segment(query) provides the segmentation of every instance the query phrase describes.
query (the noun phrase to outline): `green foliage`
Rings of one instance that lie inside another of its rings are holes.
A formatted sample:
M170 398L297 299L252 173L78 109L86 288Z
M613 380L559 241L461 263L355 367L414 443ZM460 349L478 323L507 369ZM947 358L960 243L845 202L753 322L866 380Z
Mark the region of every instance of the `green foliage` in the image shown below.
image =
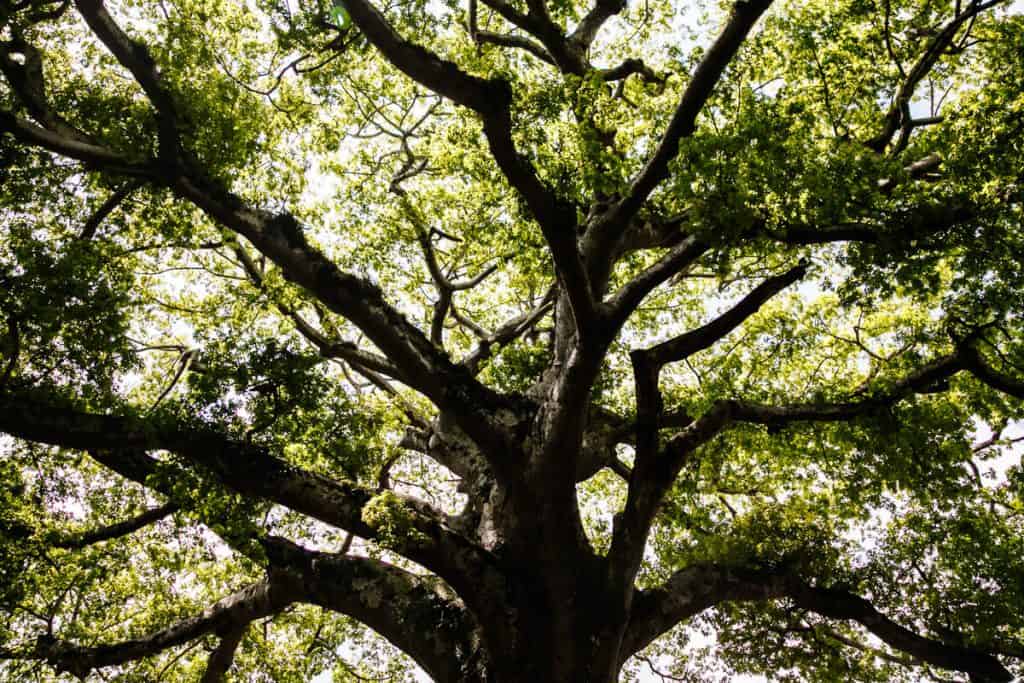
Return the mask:
M1002 7L971 22L970 40L942 54L909 103L914 117L942 117L881 154L868 148L908 71L958 4L933 0L798 0L774 5L722 76L641 219L678 218L678 233L712 245L707 255L648 297L610 347L589 398L630 421L635 406L629 352L696 328L726 310L766 278L809 258L810 273L714 345L661 373L665 409L698 417L720 400L816 405L883 398L898 381L973 334L984 360L1011 376L1024 377L1024 193L1024 16ZM166 178L133 189L122 173L70 162L0 132L0 391L38 392L83 409L225 434L323 476L377 488L382 473L454 515L463 501L445 468L399 446L410 422L437 419L437 409L397 380L391 393L324 350L335 344L381 354L352 323L329 311L238 237L174 195ZM302 223L303 236L343 269L380 285L386 300L424 330L429 329L438 295L419 240L424 232L446 278L459 282L495 269L474 288L454 292L453 305L471 325L448 318L442 342L454 362L472 355L482 336L539 305L556 277L551 255L526 202L495 165L477 117L411 82L371 47L339 0L124 0L105 3L127 33L146 45L173 100L183 148L214 185L272 213L288 210ZM1024 407L971 377L961 377L842 422L734 425L691 455L660 509L640 578L648 586L693 561L799 574L810 582L865 594L894 619L934 638L982 647L1020 648L1024 638L1024 475L1017 446L971 447L995 426L1018 430ZM27 648L44 632L84 644L138 637L194 613L264 573L261 538L273 533L316 548L338 549L345 535L289 510L233 493L187 460L156 452L162 471L148 482L183 509L171 520L79 552L50 547L63 532L104 526L152 505L154 495L101 468L84 452L0 442L0 643ZM521 158L581 219L621 197L644 166L730 7L714 3L634 2L609 22L586 56L598 68L640 56L657 77L606 83L597 70L568 76L524 51L471 40L466 2L414 0L380 7L398 33L479 78L504 80L513 92L512 135ZM784 602L729 605L703 616L652 647L673 673L695 681L752 672L781 680L914 680L907 667L880 654L861 629L801 612ZM48 104L70 125L134 162L158 153L159 119L143 91L72 10L39 22L26 17L52 2L0 3L0 42L21 36L41 52ZM341 681L384 676L411 681L412 662L350 620L311 607L287 610L246 633L232 673L237 680L304 681L324 671ZM478 378L495 391L532 396L553 360L557 319L548 312L528 334L490 348ZM379 535L376 545L357 548L405 565L398 552L426 544L407 505L385 490L362 508L362 521ZM627 484L606 468L577 486L583 523L598 555L609 551L613 515L624 505ZM112 673L119 680L197 680L213 637ZM666 254L662 246L624 252L608 278L611 293ZM877 239L806 246L783 239L800 231L857 227L873 230ZM571 30L593 5L581 0L548 1L552 20ZM478 30L524 35L481 1ZM0 79L0 110L32 118L4 77ZM83 229L114 193L129 188L128 196L87 235ZM911 165L935 153L940 170L917 177ZM54 680L12 662L0 675ZM715 635L704 655L689 637L699 628ZM631 440L611 450L633 466ZM324 337L311 344L303 323ZM646 669L635 661L623 679Z
M382 547L398 550L422 544L429 540L423 533L416 530L412 511L391 491L384 491L373 497L362 509L362 521L379 534L379 543Z

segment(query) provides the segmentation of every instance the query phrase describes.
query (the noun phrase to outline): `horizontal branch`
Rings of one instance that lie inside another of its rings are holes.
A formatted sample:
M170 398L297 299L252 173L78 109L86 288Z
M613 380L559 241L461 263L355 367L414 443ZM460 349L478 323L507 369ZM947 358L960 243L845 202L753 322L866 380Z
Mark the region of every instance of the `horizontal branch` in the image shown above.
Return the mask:
M189 642L205 635L217 632L229 632L256 619L275 614L298 598L302 593L294 583L269 579L249 586L215 603L198 615L142 637L116 643L89 647L76 645L59 640L39 639L33 658L44 659L59 672L67 672L83 680L92 670L118 665L156 655L165 650Z
M32 123L7 111L0 110L0 133L11 133L17 140L34 147L39 147L63 156L80 161L88 165L100 167L115 173L122 173L140 178L153 179L158 174L151 163L139 163L107 148L87 141L57 133Z
M1010 681L1013 677L994 656L983 651L950 644L922 636L898 624L880 612L866 599L845 591L815 586L795 575L769 571L754 571L701 562L676 572L664 585L654 589L637 592L623 647L624 658L638 652L677 624L721 603L736 601L763 601L789 598L798 606L828 618L855 621L891 647L935 667L967 673L981 681Z
M144 452L148 450L165 450L179 455L213 475L221 483L236 492L268 500L370 540L380 539L378 529L363 518L364 509L374 500L378 492L350 482L333 480L287 463L254 443L232 440L205 425L183 425L164 419L157 421L131 417L90 413L52 404L32 395L0 395L0 432L35 442L90 451L99 462L130 479L152 487L155 475L161 471L161 463ZM490 554L450 529L448 516L417 499L393 493L394 510L410 528L410 533L389 541L389 548L437 573L463 594L474 592L495 562Z

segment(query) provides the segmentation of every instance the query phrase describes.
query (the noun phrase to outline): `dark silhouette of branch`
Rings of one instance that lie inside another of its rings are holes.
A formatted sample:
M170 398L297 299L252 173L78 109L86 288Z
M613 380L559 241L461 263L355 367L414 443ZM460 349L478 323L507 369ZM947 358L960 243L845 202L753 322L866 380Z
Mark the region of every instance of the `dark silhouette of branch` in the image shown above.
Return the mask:
M104 220L136 190L142 186L142 181L134 180L125 184L112 193L108 199L103 202L84 224L78 236L79 240L89 240L93 238L97 230Z
M57 547L71 549L81 549L102 542L126 536L167 517L175 513L180 507L174 503L167 503L161 506L148 510L130 519L117 523L81 533L59 536L48 542Z
M200 683L220 683L224 681L227 673L233 663L236 652L248 628L248 624L240 624L229 629L223 633L217 646L211 654L209 658Z
M756 571L714 564L696 564L676 572L662 587L636 593L634 609L624 642L624 653L632 653L640 650L675 624L719 603L734 601L762 601L788 598L798 607L828 618L856 622L894 649L911 656L920 662L943 669L965 672L980 681L1011 681L1013 677L993 654L921 636L880 613L868 600L847 591L815 586L800 577L779 571Z
M884 118L883 125L878 134L866 143L868 147L877 152L884 152L891 143L894 135L899 131L900 136L893 152L897 153L905 148L912 130L921 125L927 125L928 121L924 119L913 120L910 111L910 104L917 86L931 71L939 60L953 45L961 28L980 14L1003 3L1008 0L971 0L967 6L937 31L918 60L905 75Z

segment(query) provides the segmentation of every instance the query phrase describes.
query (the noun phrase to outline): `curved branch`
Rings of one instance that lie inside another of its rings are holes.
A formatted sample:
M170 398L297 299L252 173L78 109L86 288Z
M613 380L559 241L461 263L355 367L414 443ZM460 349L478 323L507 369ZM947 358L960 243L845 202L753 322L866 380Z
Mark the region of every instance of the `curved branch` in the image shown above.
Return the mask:
M898 624L880 612L867 600L846 591L814 586L798 576L770 571L755 571L708 563L693 565L677 572L662 586L637 593L623 645L623 659L644 648L657 637L680 622L720 603L732 601L762 601L789 598L798 606L829 618L856 621L888 645L923 662L939 668L965 672L982 681L1010 681L1013 677L994 656L986 652L950 644L922 636Z
M525 37L512 34L502 34L478 29L475 34L477 42L491 44L498 46L521 49L529 53L538 59L548 64L555 65L554 60L543 46Z
M406 40L398 33L379 10L367 0L345 0L345 7L356 26L392 65L420 84L460 105L465 106L483 115L493 114L507 108L510 101L511 94L506 84L498 81L484 80L466 73L453 63L443 59L419 45Z
M310 603L356 618L411 656L435 680L448 682L471 681L480 679L479 631L462 602L435 579L416 575L378 560L306 550L285 539L271 536L261 540L269 566L268 578L215 603L198 616L184 620L143 637L110 644L88 647L46 638L40 640L34 651L18 654L19 658L44 659L59 672L68 672L82 678L95 669L123 664L150 656L209 634L218 634L222 641L211 657L202 681L219 681L230 666L235 651L248 625L256 619L272 616L294 602Z
M596 0L594 5L579 23L568 39L578 50L585 52L592 44L602 26L612 17L618 14L627 7L625 0Z
M168 420L154 421L131 417L94 414L49 404L32 395L0 396L0 431L16 437L68 448L89 450L95 459L127 478L154 487L153 475L162 471L162 464L144 452L158 449L170 451L207 470L224 485L237 492L269 500L364 538L379 540L382 533L363 518L363 511L378 493L351 482L337 481L292 465L274 456L266 448L247 442L233 441L203 425L181 425ZM462 594L472 596L496 565L493 556L451 529L447 516L415 498L392 494L395 510L412 532L387 541L390 548L440 575Z
M675 245L659 260L621 288L605 302L604 308L608 313L609 322L612 327L616 328L622 325L650 292L699 259L710 246L693 236L689 236Z
M34 654L36 658L44 659L59 672L67 672L84 679L91 670L122 664L155 655L169 648L177 646L214 632L229 632L256 619L274 614L301 597L301 589L293 582L274 577L272 578L249 586L213 604L198 616L186 619L166 628L142 637L118 643L87 647L56 640L40 639Z
M351 616L380 634L415 660L436 681L455 683L483 680L479 628L461 601L433 577L420 576L378 560L348 555L335 555L307 550L284 539L270 537L265 545L270 563L294 573L305 588L304 601ZM504 601L489 592L485 599L495 611Z
M465 73L452 63L442 60L428 50L401 37L376 7L366 0L346 0L346 6L354 22L388 61L410 78L433 91L475 111L481 116L484 131L492 155L512 187L521 194L548 242L559 277L569 295L579 330L587 329L593 321L593 303L590 283L576 244L576 211L574 206L556 196L555 192L541 181L532 165L517 150L512 138L511 89L505 81L486 81ZM544 42L550 53L552 46ZM551 53L557 61L559 55Z

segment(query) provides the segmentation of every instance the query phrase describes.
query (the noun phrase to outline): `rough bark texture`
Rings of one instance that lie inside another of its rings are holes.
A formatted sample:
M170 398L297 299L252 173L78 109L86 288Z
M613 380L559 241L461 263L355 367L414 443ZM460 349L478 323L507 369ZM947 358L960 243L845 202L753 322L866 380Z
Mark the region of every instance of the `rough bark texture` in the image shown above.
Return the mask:
M505 683L614 682L625 660L678 623L724 602L786 599L826 618L857 622L893 649L936 667L968 673L974 680L1007 681L1012 677L994 655L917 634L886 616L861 597L786 573L710 564L682 568L662 586L642 591L635 584L655 516L680 472L701 446L734 425L846 421L935 388L957 373L967 373L995 389L1020 399L1023 383L989 365L972 337L956 341L954 352L926 363L880 391L831 404L766 405L722 400L694 417L664 411L658 383L661 370L719 342L808 272L805 261L767 278L727 311L694 330L632 353L637 401L635 417L615 416L592 406L589 397L610 344L647 294L695 263L712 247L704 238L679 233L680 220L643 215L641 208L662 182L719 80L770 1L740 1L696 68L653 153L624 196L596 201L584 218L544 182L513 142L512 93L507 83L476 78L400 35L368 0L345 0L352 21L376 49L407 77L477 114L495 163L531 212L551 252L558 283L536 309L481 337L479 349L459 364L444 351L444 323L456 286L434 264L430 271L442 295L429 337L391 305L376 284L342 270L306 240L296 217L252 207L211 178L182 147L175 101L147 49L118 25L101 0L76 0L77 11L111 54L140 84L159 121L158 155L128 157L95 142L48 109L41 72L32 71L38 56L27 46L3 45L0 66L32 120L0 110L0 130L20 142L130 179L86 226L88 237L129 191L146 184L161 187L248 242L324 306L357 326L384 356L319 339L310 328L305 332L325 356L346 358L380 387L395 380L423 394L439 411L435 420L414 420L401 445L428 455L458 475L469 502L460 516L449 516L414 498L393 496L296 468L282 454L227 436L209 425L150 420L146 416L106 414L65 405L45 394L0 391L0 431L26 440L81 450L120 475L170 495L151 479L161 466L152 451L170 451L237 493L270 501L372 541L384 541L378 514L396 515L409 533L387 540L388 548L432 572L429 578L368 558L311 552L282 539L264 538L268 578L214 604L202 614L136 640L91 647L42 640L29 655L75 675L131 661L212 633L220 638L204 680L221 680L249 623L299 601L358 618L407 653L436 680ZM590 73L585 53L603 23L623 9L624 3L599 0L570 36L554 23L541 0L532 0L525 14L499 0L483 0L532 39L490 36L491 43L523 47L568 74ZM553 309L553 362L524 396L503 396L479 382L475 373L496 347L515 338ZM610 552L599 556L583 532L575 485L608 466L628 480L628 500L615 519ZM856 226L797 226L772 233L755 223L756 236L790 245L878 240L877 232ZM668 249L650 268L613 292L609 284L616 260L631 251L655 247ZM59 542L71 549L130 533L174 511L171 503L126 522ZM896 108L873 146L883 150L900 126ZM968 209L948 206L937 223L951 226L971 217ZM634 445L637 459L631 470L614 459L618 443ZM936 61L928 56L907 80L910 91ZM632 62L606 76L611 80L644 70ZM242 250L249 277L261 286L259 273ZM309 326L291 309L281 309L301 330ZM971 17L965 11L947 31L953 33ZM432 260L429 234L420 243Z

